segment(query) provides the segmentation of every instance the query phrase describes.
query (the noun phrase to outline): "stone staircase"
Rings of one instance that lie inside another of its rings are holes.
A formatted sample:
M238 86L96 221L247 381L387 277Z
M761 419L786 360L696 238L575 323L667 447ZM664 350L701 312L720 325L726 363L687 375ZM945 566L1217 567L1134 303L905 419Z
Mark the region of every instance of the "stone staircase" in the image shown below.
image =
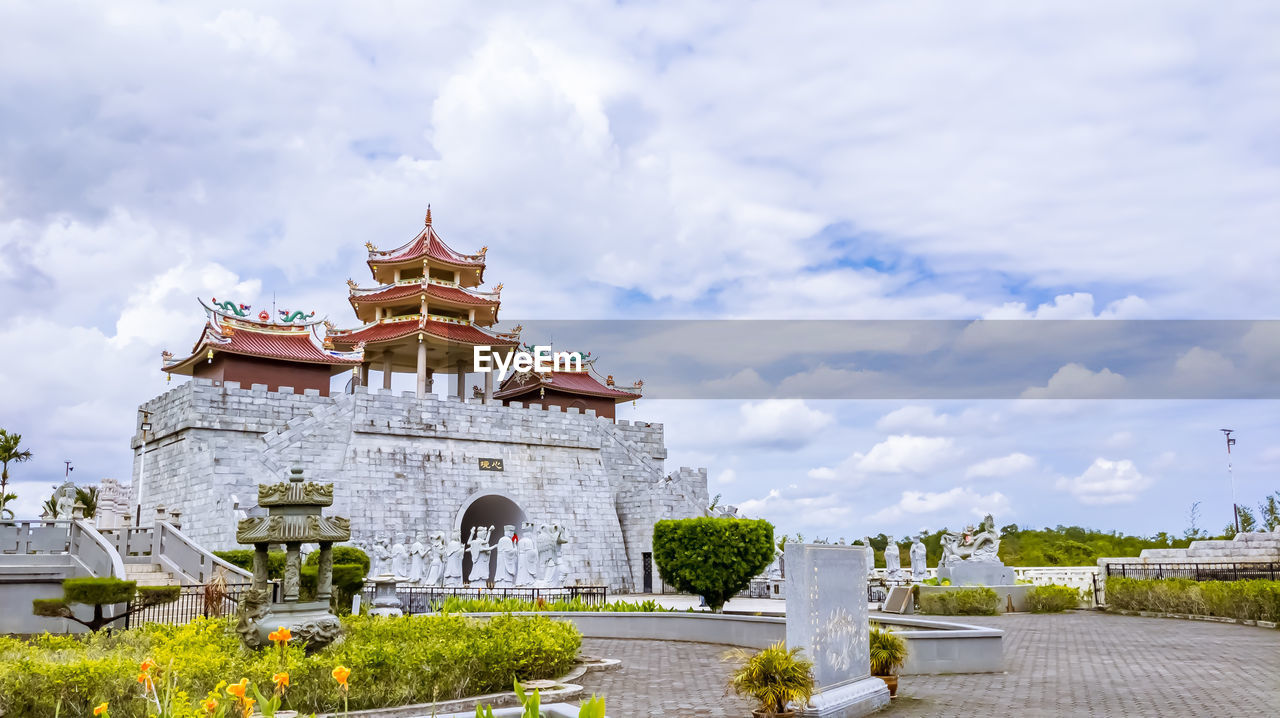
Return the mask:
M166 571L159 564L137 563L125 563L125 580L136 581L138 586L173 586L182 584L172 572Z
M1232 540L1209 540L1193 541L1188 549L1146 549L1141 552L1140 558L1153 561L1234 563L1251 562L1280 562L1280 532L1269 532L1265 533L1240 533Z

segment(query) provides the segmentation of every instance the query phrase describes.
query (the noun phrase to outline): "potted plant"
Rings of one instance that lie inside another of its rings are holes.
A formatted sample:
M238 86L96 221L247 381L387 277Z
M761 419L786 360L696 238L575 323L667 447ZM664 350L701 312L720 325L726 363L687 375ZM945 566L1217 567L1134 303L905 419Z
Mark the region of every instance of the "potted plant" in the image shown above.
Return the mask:
M752 713L757 718L792 718L796 713L788 708L789 704L807 705L813 694L814 680L812 673L812 662L800 656L801 648L787 649L784 643L780 641L767 648L755 653L742 649L735 649L725 654L725 660L742 663L731 675L728 687L738 694L754 699L761 707Z
M896 696L898 685L898 672L905 663L908 653L906 641L888 628L872 623L870 631L870 663L872 675L883 679L889 689L891 698Z

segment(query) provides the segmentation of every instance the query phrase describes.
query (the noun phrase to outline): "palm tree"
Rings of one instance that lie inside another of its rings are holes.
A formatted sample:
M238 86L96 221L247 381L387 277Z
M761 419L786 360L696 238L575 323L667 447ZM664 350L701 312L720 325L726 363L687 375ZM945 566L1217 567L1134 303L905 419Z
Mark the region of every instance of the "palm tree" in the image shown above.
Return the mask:
M7 508L7 504L17 499L17 495L12 493L4 493L0 495L0 520L11 519L15 518L15 514L12 510Z
M83 514L86 519L94 518L98 502L98 489L95 485L85 488L76 488L76 495L77 502L83 505L84 509Z
M3 464L3 471L0 475L0 493L4 493L7 488L9 477L9 462L19 463L29 461L32 457L32 452L20 448L21 434L12 434L0 427L0 460Z

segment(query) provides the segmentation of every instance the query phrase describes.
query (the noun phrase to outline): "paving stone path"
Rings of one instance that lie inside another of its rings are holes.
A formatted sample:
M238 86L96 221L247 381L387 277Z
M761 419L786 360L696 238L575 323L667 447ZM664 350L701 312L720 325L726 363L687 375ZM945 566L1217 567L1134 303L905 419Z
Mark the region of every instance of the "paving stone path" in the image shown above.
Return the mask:
M1042 716L1225 716L1280 716L1280 630L1204 622L1075 612L1062 615L1020 615L960 619L964 622L1004 629L1006 674L903 677L898 699L877 717L894 718L910 716L980 716L984 718L1034 718ZM589 674L582 681L587 690L606 696L610 715L622 718L657 716L750 716L750 704L732 695L724 696L725 679L731 668L718 660L725 647L705 644L635 640L585 639L583 652L623 660L622 670Z

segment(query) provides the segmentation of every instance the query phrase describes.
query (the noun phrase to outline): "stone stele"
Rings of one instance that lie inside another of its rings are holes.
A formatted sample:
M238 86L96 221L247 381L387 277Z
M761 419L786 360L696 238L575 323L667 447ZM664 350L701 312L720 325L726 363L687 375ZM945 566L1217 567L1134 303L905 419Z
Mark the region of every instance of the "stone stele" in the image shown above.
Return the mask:
M242 602L237 630L243 643L250 648L258 648L269 643L268 634L282 626L289 628L295 640L301 642L311 652L341 639L342 626L329 607L332 591L333 543L350 540L350 523L346 518L321 516L321 508L333 503L333 485L303 481L303 469L294 467L288 482L259 485L258 505L268 509L268 516L247 518L238 522L237 542L254 545L253 586ZM320 548L315 601L299 601L301 570L300 546L304 543L317 543ZM268 549L273 544L284 544L286 551L285 575L281 589L282 601L272 602L267 572Z
M866 550L854 546L802 544L787 542L784 551L786 570L786 642L788 647L802 647L805 656L814 662L815 694L809 707L794 706L797 715L847 718L871 714L890 703L888 690L883 680L870 676Z

